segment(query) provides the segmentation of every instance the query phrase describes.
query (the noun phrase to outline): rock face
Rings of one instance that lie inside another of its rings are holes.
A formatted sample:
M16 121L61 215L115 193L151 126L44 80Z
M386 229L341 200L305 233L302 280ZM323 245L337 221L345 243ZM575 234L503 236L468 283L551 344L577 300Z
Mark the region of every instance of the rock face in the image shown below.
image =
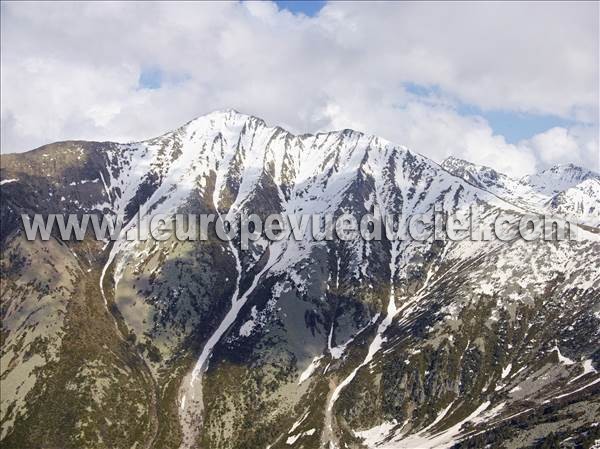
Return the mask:
M587 447L600 436L600 259L600 176L575 166L560 166L520 180L453 158L440 165L399 145L351 130L298 136L232 110L203 116L164 136L140 143L61 142L2 158L1 177L2 362L1 441L5 448L289 448L522 447L565 441L575 447ZM405 218L430 211L442 203L446 211L458 213L477 203L487 215L502 212L514 217L549 211L581 223L578 241L370 241L258 240L242 251L239 240L224 242L211 233L207 241L127 240L124 232L142 226L154 214L209 213L232 219L243 214L351 214L358 218L376 209ZM80 213L123 215L126 225L116 241L98 241L26 240L19 214Z

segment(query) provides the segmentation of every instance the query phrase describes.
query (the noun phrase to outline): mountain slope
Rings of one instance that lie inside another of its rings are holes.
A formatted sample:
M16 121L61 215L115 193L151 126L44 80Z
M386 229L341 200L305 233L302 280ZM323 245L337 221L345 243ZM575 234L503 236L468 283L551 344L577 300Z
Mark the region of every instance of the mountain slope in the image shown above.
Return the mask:
M203 116L164 136L134 144L59 142L22 155L3 156L2 183L2 274L7 283L2 302L2 442L7 447L28 447L43 444L65 447L308 447L445 447L455 444L474 447L506 441L506 448L532 444L554 431L579 440L594 434L599 415L598 386L600 304L599 239L592 228L581 229L582 240L561 242L375 241L258 240L242 251L239 239L227 243L210 234L208 241L126 240L126 233L148 223L154 214L210 213L231 219L242 214L349 213L358 218L376 208L406 218L443 204L447 212L460 214L476 203L487 216L502 211L517 219L523 214L547 210L568 216L596 210L596 176L557 170L559 181L517 180L459 160L437 163L377 137L348 130L299 137L233 110ZM126 225L115 242L25 241L18 214L72 211L124 215Z
M443 161L442 166L451 173L462 178L475 185L524 208L542 213L551 213L579 223L590 225L596 227L600 226L600 174L569 164L555 166L534 175L529 175L519 179L514 179L485 166L479 166L457 158L450 157Z

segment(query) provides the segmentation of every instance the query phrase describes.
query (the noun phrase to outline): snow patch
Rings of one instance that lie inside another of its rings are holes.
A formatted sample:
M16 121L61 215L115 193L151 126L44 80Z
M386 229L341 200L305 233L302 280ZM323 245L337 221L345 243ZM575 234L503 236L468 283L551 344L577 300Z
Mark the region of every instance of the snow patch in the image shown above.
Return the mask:
M310 377L318 366L323 356L321 355L322 356L314 357L313 359L309 365L301 374L298 381L298 385L302 383Z

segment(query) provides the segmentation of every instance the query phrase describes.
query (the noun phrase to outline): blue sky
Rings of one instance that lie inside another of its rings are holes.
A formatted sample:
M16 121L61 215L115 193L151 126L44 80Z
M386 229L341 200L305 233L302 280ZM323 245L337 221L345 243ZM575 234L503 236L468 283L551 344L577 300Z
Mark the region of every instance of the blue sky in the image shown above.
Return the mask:
M488 123L495 133L504 136L508 143L515 144L522 140L531 138L533 136L555 127L565 127L572 126L577 122L571 119L560 117L556 115L540 114L522 112L498 109L484 109L475 105L464 103L459 101L455 101L455 106L458 113L464 116L476 116L483 117ZM426 99L432 96L443 96L444 92L437 86L424 86L417 83L403 83L407 91L418 98Z
M318 0L310 1L287 1L276 1L277 5L282 9L286 9L294 13L301 13L308 16L313 16L317 14L325 4L327 2Z
M556 127L567 127L576 123L575 121L555 116L531 114L497 110L483 111L476 107L470 106L463 106L458 108L464 115L471 114L480 115L486 119L493 130L495 134L503 135L509 143L516 143L524 139L528 139L535 135Z
M159 89L162 85L162 81L163 75L162 70L158 67L144 67L141 72L138 83L140 89Z

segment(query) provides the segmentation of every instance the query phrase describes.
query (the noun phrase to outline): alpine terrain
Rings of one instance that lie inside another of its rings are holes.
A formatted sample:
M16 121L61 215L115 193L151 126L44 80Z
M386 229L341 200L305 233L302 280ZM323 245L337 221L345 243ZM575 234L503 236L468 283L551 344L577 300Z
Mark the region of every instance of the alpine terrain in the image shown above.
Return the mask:
M559 166L519 179L451 157L441 164L376 136L350 130L299 136L230 109L200 117L160 137L137 143L70 141L50 144L25 153L2 155L0 227L1 266L1 443L3 448L269 449L284 448L448 448L592 447L600 437L600 174L572 165ZM578 239L558 241L402 240L258 240L242 251L239 240L222 241L212 232L207 241L126 239L124 235L158 214L211 214L230 219L243 214L351 214L358 218L377 209L407 219L415 213L429 213L441 205L446 213L464 213L477 204L485 217L503 212L516 220L525 215L549 213L575 221ZM56 231L49 240L27 241L20 214L70 213L123 216L126 224L116 240L97 241L90 232L82 241L63 241Z

